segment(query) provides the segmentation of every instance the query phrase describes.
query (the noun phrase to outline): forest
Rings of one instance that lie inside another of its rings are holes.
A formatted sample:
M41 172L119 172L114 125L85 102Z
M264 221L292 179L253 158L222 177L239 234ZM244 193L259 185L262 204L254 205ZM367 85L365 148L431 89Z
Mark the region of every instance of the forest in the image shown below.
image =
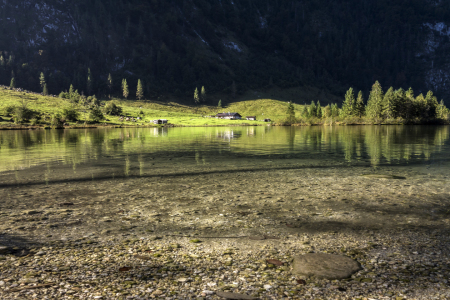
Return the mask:
M56 94L68 90L71 84L83 94L90 96L122 95L120 81L127 78L131 90L136 90L138 79L142 80L143 96L150 99L166 94L191 102L194 88L205 86L209 93L229 95L229 100L250 89L290 88L300 86L314 86L336 95L343 95L350 85L367 94L372 83L377 79L385 86L397 86L406 90L413 85L421 94L429 90L425 78L429 65L424 48L430 31L422 24L450 20L450 3L446 1L405 0L395 1L382 0L378 1L284 0L277 1L261 0L171 0L142 1L138 0L82 0L73 2L58 0L46 0L44 7L36 1L19 1L1 3L0 31L0 84L9 85L13 77L16 85L32 91L44 91L39 79L41 72L46 77L47 93ZM434 90L438 98L445 98L445 91ZM443 63L444 55L434 58L434 64ZM109 73L114 85L109 85Z

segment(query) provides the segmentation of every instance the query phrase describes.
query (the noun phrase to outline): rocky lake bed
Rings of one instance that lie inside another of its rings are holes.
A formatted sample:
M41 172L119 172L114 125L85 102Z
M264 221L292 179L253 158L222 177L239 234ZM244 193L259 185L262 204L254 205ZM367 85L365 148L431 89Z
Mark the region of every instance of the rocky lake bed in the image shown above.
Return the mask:
M276 161L268 159L257 162L265 168L233 166L180 168L178 173L132 174L122 178L97 175L90 180L39 179L39 172L32 168L27 171L29 177L37 180L31 184L19 184L17 178L6 173L1 175L0 206L0 299L323 299L450 299L449 279L450 273L450 236L449 178L444 167L431 174L426 166L386 166L376 169L365 166L351 166L345 163L300 165L296 161L287 159ZM308 254L330 254L320 258L331 265L336 256L350 258L358 264L348 278L332 279L319 276L320 260L312 261L307 272L294 267Z

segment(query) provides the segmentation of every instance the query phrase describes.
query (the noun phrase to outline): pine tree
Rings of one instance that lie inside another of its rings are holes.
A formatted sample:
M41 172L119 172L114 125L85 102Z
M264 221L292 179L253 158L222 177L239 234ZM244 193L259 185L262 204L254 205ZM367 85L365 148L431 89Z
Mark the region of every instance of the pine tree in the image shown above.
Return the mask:
M401 88L394 92L395 101L394 101L396 109L396 117L400 117L401 118L406 119L407 103L406 95L404 90Z
M364 102L363 95L362 91L359 91L356 101L355 108L355 115L359 117L360 119L365 113L365 107Z
M69 98L71 98L74 93L74 88L72 84L71 84L69 88Z
M42 72L41 71L39 79L41 88L44 88L45 84L46 84L45 79L44 73Z
M314 101L312 101L309 107L308 113L309 115L309 117L316 117L317 109L315 104Z
M43 95L48 95L48 88L46 83L45 82L43 89Z
M204 102L206 101L206 91L204 87L205 86L202 86L201 91L201 101Z
M406 91L405 96L405 107L406 105L405 112L405 118L408 119L408 120L413 118L416 117L415 104L414 106L415 99L414 92L411 87Z
M340 113L338 106L338 104L336 103L332 105L331 106L331 111L332 117L338 117Z
M90 68L88 68L87 83L86 88L87 86L87 90L89 96L90 95L92 90L92 76Z
M320 119L322 118L322 110L319 100L317 101L316 110L316 117Z
M289 124L291 124L295 123L295 109L292 102L289 102L288 108L287 111L287 120Z
M396 117L395 96L393 87L390 87L384 96L382 104L382 111L381 113L382 117L386 118L387 119L391 119Z
M218 107L221 108L222 106L222 102L221 98L218 102Z
M383 97L384 97L383 93L382 88L378 81L376 81L374 85L372 87L367 104L366 111L366 116L371 119L381 118L382 111Z
M194 100L195 104L198 104L200 101L198 89L197 87L194 92Z
M122 86L123 96L126 100L129 94L128 85L126 79L123 79L122 82Z
M322 111L322 115L324 118L328 118L331 117L331 108L329 103L328 105L324 107Z
M428 92L425 98L426 106L426 117L428 120L432 120L436 118L437 116L437 111L438 105L437 98L434 96L432 91L428 91Z
M355 106L356 102L353 88L350 88L346 93L344 102L343 103L341 110L341 116L345 118L352 116L355 110Z
M111 74L109 73L107 81L107 84L110 92L109 97L110 100L111 98L111 96L113 84L113 80Z
M304 118L308 118L310 117L308 107L307 105L303 105L303 107L301 115Z
M136 95L139 100L141 100L142 97L143 99L143 93L144 95L143 88L140 78L139 80L138 78L137 90Z
M10 88L15 88L16 84L15 82L15 78L13 76L10 83Z

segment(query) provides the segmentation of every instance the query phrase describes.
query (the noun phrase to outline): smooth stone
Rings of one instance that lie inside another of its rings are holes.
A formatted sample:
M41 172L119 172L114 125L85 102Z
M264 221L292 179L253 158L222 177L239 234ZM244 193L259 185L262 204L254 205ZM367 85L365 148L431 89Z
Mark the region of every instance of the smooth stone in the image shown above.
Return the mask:
M216 294L218 296L227 299L248 299L252 300L253 299L258 299L251 296L243 294L236 293L226 292L217 291Z
M1 246L0 244L0 254L8 254L9 252L9 248L6 246Z
M379 174L364 174L363 177L371 178L386 179L406 179L406 177L393 175Z
M349 277L357 271L361 270L361 266L357 261L345 256L320 253L310 253L294 257L293 268L293 273L303 276L314 276L318 278L323 278L331 280L338 279L344 279Z

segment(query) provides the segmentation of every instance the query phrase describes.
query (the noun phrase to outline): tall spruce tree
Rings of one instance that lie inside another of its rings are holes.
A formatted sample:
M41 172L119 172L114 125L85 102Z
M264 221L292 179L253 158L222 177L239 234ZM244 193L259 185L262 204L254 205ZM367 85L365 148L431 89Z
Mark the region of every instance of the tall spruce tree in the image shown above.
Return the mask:
M109 73L107 81L107 83L109 90L109 99L111 99L111 96L113 84L113 80L111 74Z
M308 118L310 117L308 107L307 105L303 105L303 107L301 115L304 118Z
M386 118L387 119L391 119L396 117L396 109L395 96L393 87L390 87L384 96L382 104L382 117Z
M41 88L43 89L46 83L45 78L45 76L43 72L41 72L40 75L39 80Z
M345 118L352 116L355 110L355 106L356 102L353 88L348 88L350 89L346 92L345 99L342 106L341 111L341 116Z
M317 112L317 108L314 101L312 101L309 107L308 111L309 117L316 117Z
M381 118L382 114L382 110L383 98L384 96L382 88L379 82L377 80L374 85L372 87L367 104L366 111L366 116L371 119Z
M142 99L144 94L143 89L143 87L140 79L138 79L137 90L136 95L139 100L141 100Z
M394 92L396 111L396 116L401 118L406 119L406 113L407 107L406 96L405 91L401 88Z
M291 124L295 123L295 109L292 102L289 102L288 108L287 111L287 120L289 124Z
M199 91L198 93L198 89L196 86L194 93L194 103L197 104L200 102Z
M45 82L43 89L43 95L48 95L49 93L48 92L48 88L46 83Z
M91 94L92 88L93 87L92 76L90 68L88 68L87 80L86 85L88 96L92 95Z
M15 79L13 76L10 83L10 88L15 88L16 86Z
M316 110L316 117L320 119L322 118L322 108L319 100L317 101Z
M405 112L405 118L408 120L416 117L415 105L415 97L413 89L410 87L405 93L405 107L406 105Z
M425 98L426 106L426 114L427 112L426 118L429 120L433 120L437 118L437 113L438 105L439 105L436 97L434 96L432 91L428 91L428 92Z
M356 101L355 108L355 115L359 117L360 119L365 113L365 107L364 102L363 95L362 91L359 91Z
M202 102L206 102L206 91L204 86L202 86L201 91L201 100Z
M331 116L334 117L338 117L340 113L338 106L338 104L336 103L334 104L332 104L331 107Z
M123 79L122 82L122 88L123 96L126 100L129 94L129 92L128 85L126 79Z

